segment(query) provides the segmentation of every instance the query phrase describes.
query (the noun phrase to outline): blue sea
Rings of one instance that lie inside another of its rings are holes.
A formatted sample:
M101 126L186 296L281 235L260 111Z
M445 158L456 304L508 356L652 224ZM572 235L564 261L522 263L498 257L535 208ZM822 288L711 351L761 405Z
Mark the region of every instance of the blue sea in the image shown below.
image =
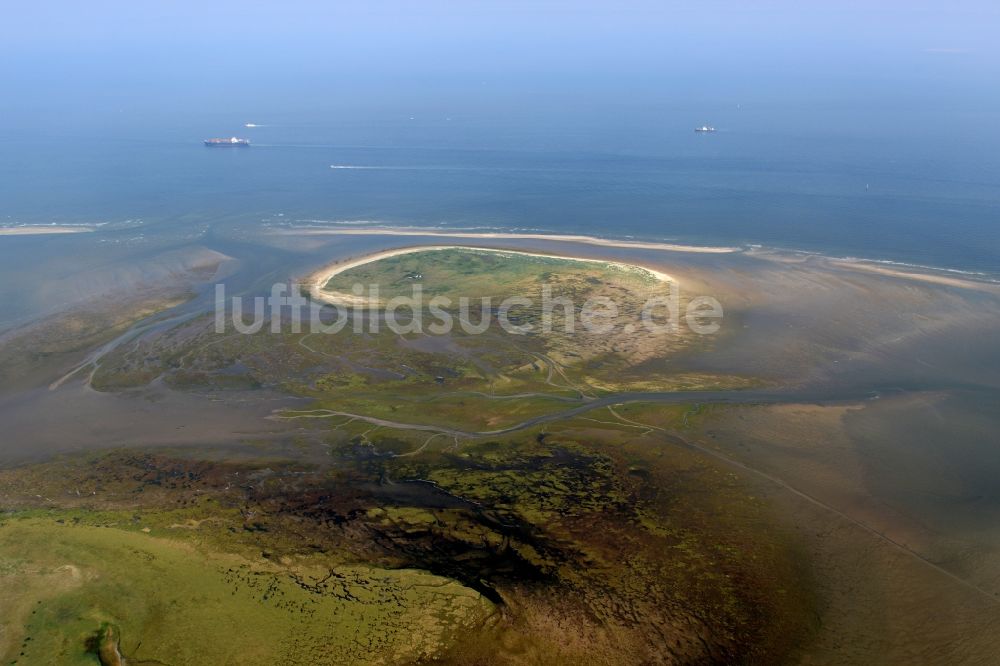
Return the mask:
M584 98L532 108L464 104L373 107L214 114L142 115L125 111L0 127L0 223L7 225L46 223L117 223L138 219L149 225L210 225L219 218L251 222L280 214L287 220L367 221L398 225L511 228L714 244L757 244L974 271L1000 273L1000 116L939 111L801 108L718 102L689 107L664 100L636 106L590 103ZM250 138L249 149L206 148L202 138L233 135ZM709 122L719 131L706 135L692 131Z
M472 83L448 93L377 94L364 86L296 100L293 86L281 91L247 91L223 103L217 93L200 108L194 95L172 104L163 93L139 89L135 99L85 96L76 107L48 97L37 112L9 103L0 134L0 225L100 224L98 233L53 237L0 237L0 294L8 304L2 321L21 320L32 308L14 303L16 292L53 276L70 281L99 266L193 242L213 249L214 238L237 238L239 229L305 221L476 229L510 229L721 245L755 245L1000 275L1000 112L993 101L979 107L933 96L870 98L852 89L850 95L746 94L744 99L703 94L694 99L651 88L578 86L556 91L520 85L480 92ZM237 135L251 140L249 148L208 148L202 139ZM696 134L694 128L709 122L717 132Z

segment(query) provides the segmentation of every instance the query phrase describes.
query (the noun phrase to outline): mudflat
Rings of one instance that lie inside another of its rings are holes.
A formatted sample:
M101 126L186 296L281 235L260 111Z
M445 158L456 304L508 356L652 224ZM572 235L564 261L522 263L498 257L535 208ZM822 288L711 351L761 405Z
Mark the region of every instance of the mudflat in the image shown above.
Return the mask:
M546 331L539 310L525 304L507 313L517 332L490 320L482 330L393 332L378 301L338 331L294 329L285 313L250 334L217 329L210 274L187 276L174 295L95 302L75 317L46 319L4 336L0 369L19 379L0 400L6 438L0 475L0 572L11 613L0 627L0 650L8 660L84 662L115 651L128 661L196 663L217 654L218 636L242 626L242 639L226 647L243 661L397 663L555 663L828 662L983 661L995 653L1000 618L996 479L1000 458L989 445L998 425L1000 299L989 282L862 267L817 256L752 252L704 252L522 235L431 240L356 231L357 246L308 228L282 231L281 244L302 242L302 252L272 274L313 275L306 291L320 302L357 284L378 284L384 300L409 293L417 282L430 295L537 299L547 284L578 310L589 299L607 297L619 306L612 330L599 333L558 320ZM724 308L717 331L705 335L685 326L655 334L641 326L644 302L677 287L680 310L708 295ZM225 279L230 294L249 299L269 293L252 261ZM157 603L167 590L177 598L168 616ZM44 353L24 354L28 341L44 341ZM337 314L325 307L320 322L331 328ZM137 562L123 570L111 565L124 556Z

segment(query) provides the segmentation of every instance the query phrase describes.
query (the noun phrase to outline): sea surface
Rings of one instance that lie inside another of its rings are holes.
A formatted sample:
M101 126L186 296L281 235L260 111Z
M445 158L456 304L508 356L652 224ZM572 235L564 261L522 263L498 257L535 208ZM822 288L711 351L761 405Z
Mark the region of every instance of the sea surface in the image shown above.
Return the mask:
M352 100L309 107L292 99L240 100L241 110L211 111L109 101L62 115L19 109L0 126L0 226L51 224L99 225L96 233L51 237L0 237L0 294L8 304L0 325L24 319L33 309L12 301L37 280L73 280L78 271L193 243L216 250L213 239L239 237L233 230L302 223L415 226L566 233L714 245L763 246L1000 275L1000 115L989 105L965 109L943 100L936 104L866 104L863 99L780 102L703 99L689 103L661 93L634 100L575 92L549 96L521 91L515 94ZM249 137L251 148L209 148L201 143L206 137ZM716 126L715 134L694 133L704 122Z

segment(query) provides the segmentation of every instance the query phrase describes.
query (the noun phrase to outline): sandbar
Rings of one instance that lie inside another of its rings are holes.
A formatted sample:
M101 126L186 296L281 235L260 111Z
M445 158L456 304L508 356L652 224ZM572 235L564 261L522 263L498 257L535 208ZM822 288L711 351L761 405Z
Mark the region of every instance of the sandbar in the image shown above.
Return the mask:
M0 236L44 235L59 234L85 233L94 231L93 227L57 225L25 225L27 226L7 227L0 227Z
M542 240L581 243L605 247L663 250L678 252L719 254L741 252L742 248L730 247L695 246L658 242L613 240L584 235L573 235L530 233L492 232L470 232L406 228L398 229L380 229L354 228L335 229L311 227L300 227L274 232L286 235L353 235L374 236L378 235L401 236L420 236L481 239Z

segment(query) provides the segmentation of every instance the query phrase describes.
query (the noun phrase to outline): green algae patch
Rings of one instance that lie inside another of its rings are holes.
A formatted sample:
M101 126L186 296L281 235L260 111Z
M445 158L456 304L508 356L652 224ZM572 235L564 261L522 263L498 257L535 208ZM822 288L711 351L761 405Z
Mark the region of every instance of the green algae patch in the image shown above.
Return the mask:
M291 566L219 552L205 551L190 543L156 537L144 532L77 524L51 518L12 518L0 523L0 600L8 611L0 619L4 663L102 664L112 652L106 632L112 631L114 644L128 663L170 663L393 664L433 657L463 632L483 625L493 614L493 605L477 592L447 578L412 569L389 570L366 566Z

